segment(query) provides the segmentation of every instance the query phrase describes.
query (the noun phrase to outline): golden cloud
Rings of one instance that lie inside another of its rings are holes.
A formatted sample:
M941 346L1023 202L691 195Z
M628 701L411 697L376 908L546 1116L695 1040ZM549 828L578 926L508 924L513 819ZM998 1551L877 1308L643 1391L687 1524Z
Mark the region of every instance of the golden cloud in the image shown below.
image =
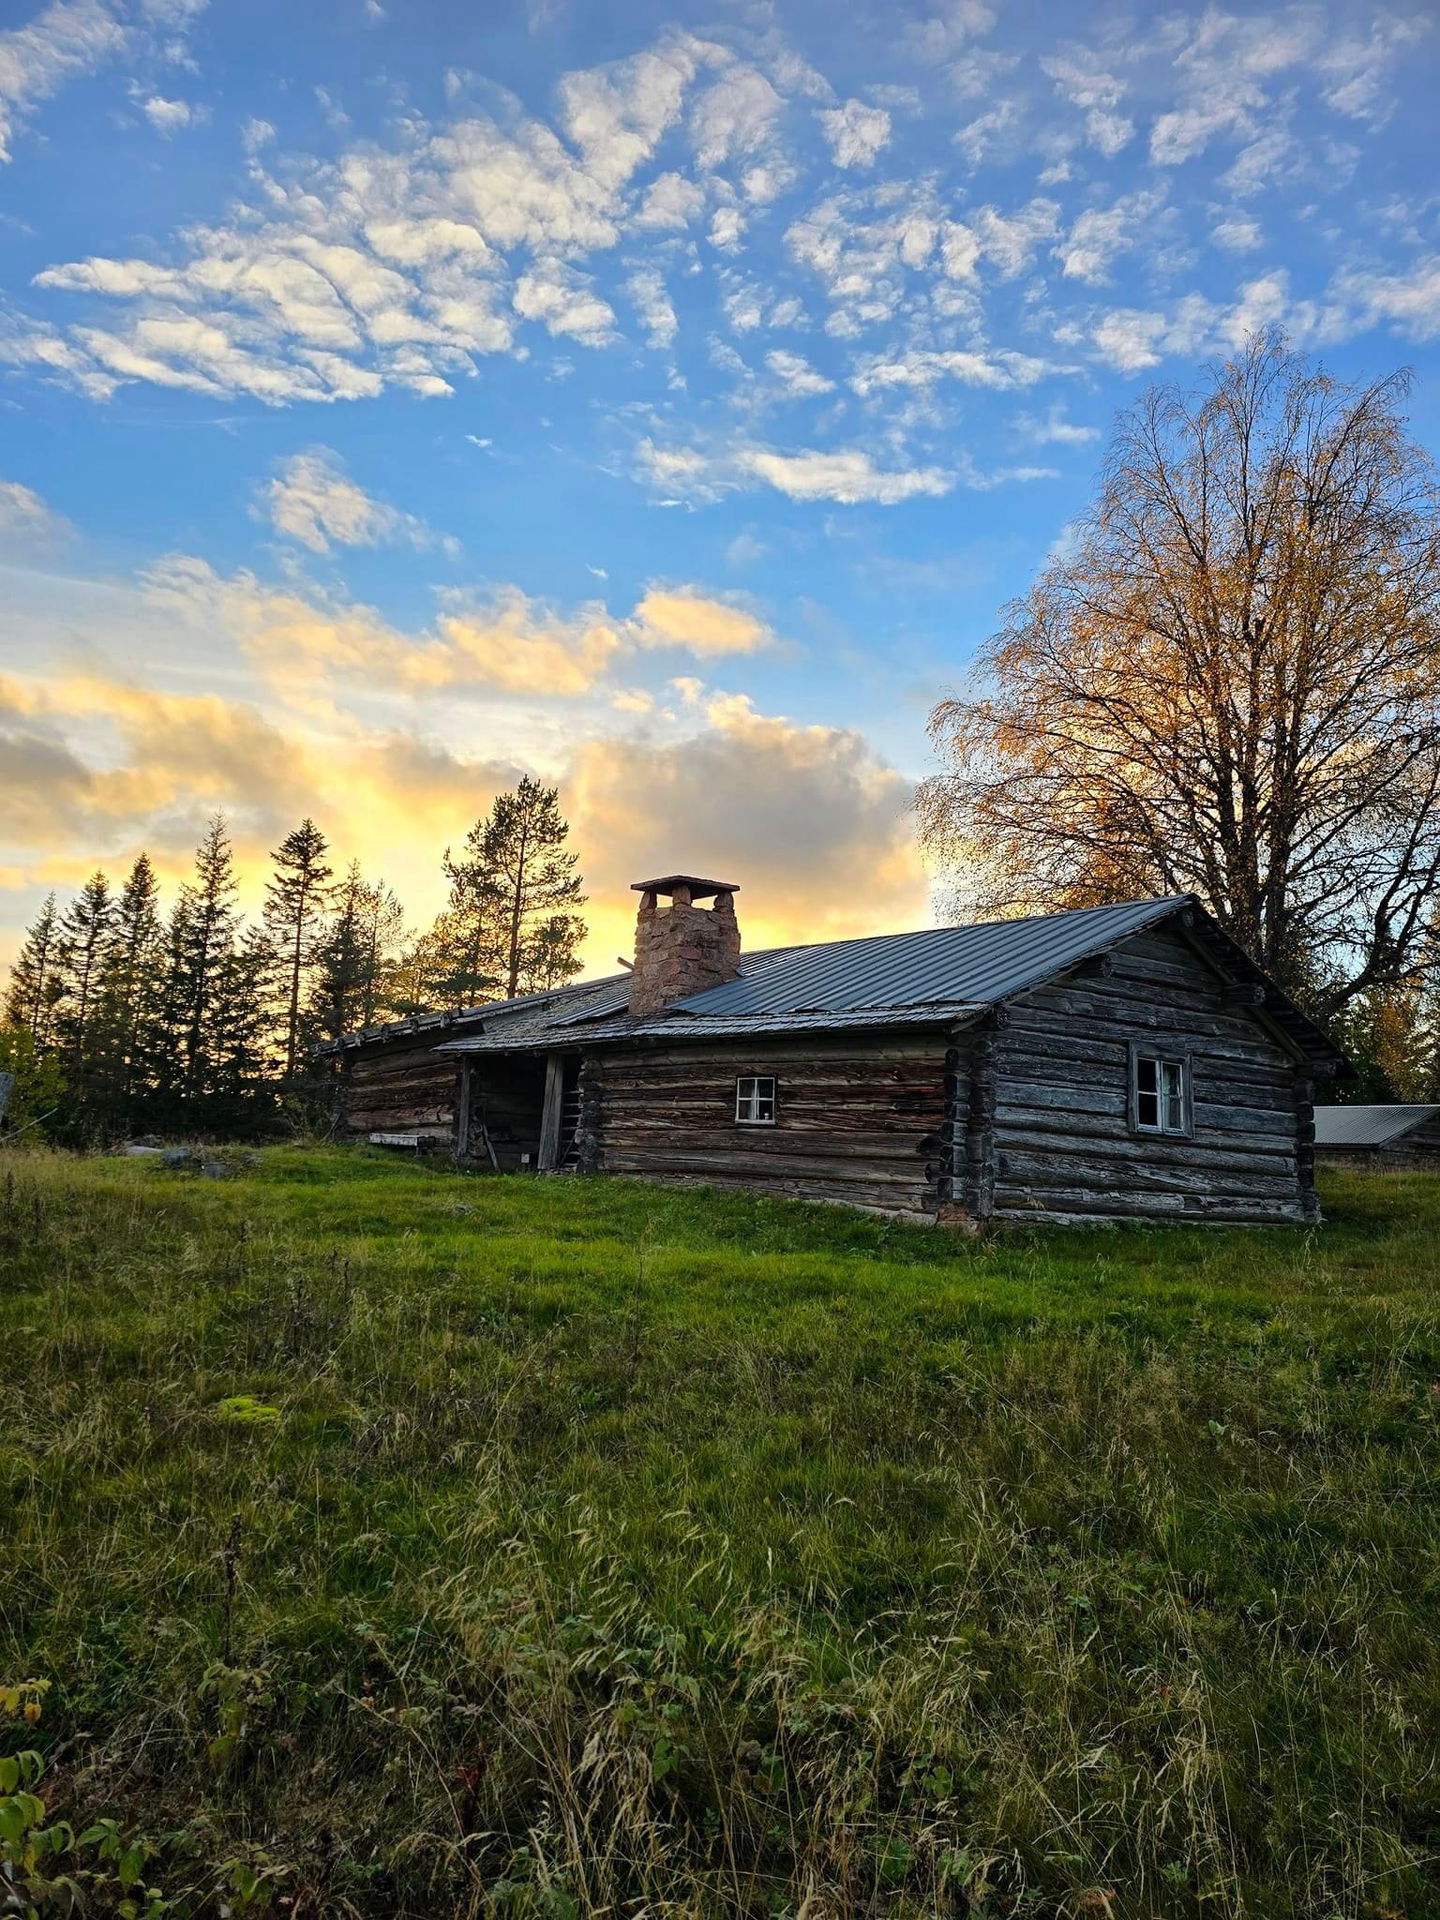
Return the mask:
M482 602L467 594L447 593L432 631L413 636L391 627L374 608L266 585L247 571L225 578L202 560L177 555L153 568L144 578L148 598L196 629L229 635L276 693L314 714L328 712L331 688L346 680L367 690L412 693L473 689L515 695L575 698L591 692L636 648L674 647L702 657L753 652L773 642L770 630L749 611L687 587L649 590L628 620L614 623L602 605L591 603L565 616L511 587Z
M746 609L703 595L690 586L671 589L651 588L638 603L630 627L641 646L681 646L699 657L752 653L771 644L774 636L765 625Z
M9 865L17 859L31 885L69 885L98 862L117 874L144 845L169 881L179 879L210 812L224 810L234 835L245 896L253 907L260 894L267 851L302 815L311 814L330 838L337 864L357 855L368 872L390 879L419 923L433 915L444 893L440 856L524 769L508 761L466 757L402 729L317 738L301 723L264 714L253 702L158 691L91 672L21 689L0 688L0 778L24 762L23 806L0 835ZM910 786L851 730L802 725L757 711L743 695L714 695L694 701L698 729L688 739L600 738L581 743L558 774L591 899L588 964L604 972L630 947L633 910L630 882L656 868L718 869L745 887L742 916L749 946L841 937L924 922L927 892L909 821Z

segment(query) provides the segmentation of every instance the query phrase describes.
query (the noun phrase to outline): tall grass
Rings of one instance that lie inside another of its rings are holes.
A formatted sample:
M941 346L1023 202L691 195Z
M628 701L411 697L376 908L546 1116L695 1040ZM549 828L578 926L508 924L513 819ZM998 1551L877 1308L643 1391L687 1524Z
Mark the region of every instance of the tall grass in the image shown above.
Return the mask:
M1064 1233L983 1245L831 1210L617 1183L463 1177L336 1151L280 1151L226 1183L160 1172L143 1163L37 1156L0 1161L0 1681L52 1680L41 1725L0 1736L47 1749L51 1810L141 1828L159 1849L150 1872L193 1913L246 1906L307 1915L776 1915L1425 1916L1440 1913L1439 1180L1417 1175L1334 1183L1321 1230ZM259 1887L236 1896L236 1861Z

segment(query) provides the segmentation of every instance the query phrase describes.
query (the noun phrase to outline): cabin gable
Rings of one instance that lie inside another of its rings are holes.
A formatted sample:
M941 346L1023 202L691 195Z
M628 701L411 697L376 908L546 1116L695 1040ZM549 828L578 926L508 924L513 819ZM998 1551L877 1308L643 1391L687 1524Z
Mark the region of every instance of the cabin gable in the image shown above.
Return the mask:
M1162 926L1126 939L1099 959L1016 998L996 1016L992 1030L993 1136L978 1158L985 1172L984 1188L970 1197L981 1217L1056 1223L1110 1217L1163 1220L1278 1221L1316 1218L1313 1172L1313 1089L1308 1070L1266 1018L1249 990L1231 988L1179 927ZM1186 1123L1172 1131L1142 1130L1136 1115L1136 1059L1184 1062Z

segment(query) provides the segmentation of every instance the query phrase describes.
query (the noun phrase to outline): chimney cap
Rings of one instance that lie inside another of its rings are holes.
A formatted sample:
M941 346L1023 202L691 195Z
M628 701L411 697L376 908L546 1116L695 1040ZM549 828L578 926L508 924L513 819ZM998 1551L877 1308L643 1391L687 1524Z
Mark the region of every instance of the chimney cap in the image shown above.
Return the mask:
M678 887L683 886L688 890L692 901L737 892L739 888L733 884L684 874L672 874L658 878L632 884L631 890L660 895L672 895Z

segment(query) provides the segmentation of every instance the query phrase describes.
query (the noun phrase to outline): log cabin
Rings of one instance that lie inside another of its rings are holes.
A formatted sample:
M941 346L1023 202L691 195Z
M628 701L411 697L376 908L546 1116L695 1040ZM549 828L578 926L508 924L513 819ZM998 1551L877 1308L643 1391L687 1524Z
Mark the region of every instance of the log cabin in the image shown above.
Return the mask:
M1383 1170L1440 1170L1440 1104L1351 1105L1317 1106L1315 1116L1317 1157L1325 1163Z
M441 1147L469 1165L747 1187L957 1226L1118 1221L1303 1222L1317 1219L1314 1136L1315 1083L1352 1070L1330 1041L1190 895L964 926L742 953L733 883L677 873L641 882L634 966L617 975L486 1006L426 1015L324 1044L336 1072L338 1128L351 1138Z

